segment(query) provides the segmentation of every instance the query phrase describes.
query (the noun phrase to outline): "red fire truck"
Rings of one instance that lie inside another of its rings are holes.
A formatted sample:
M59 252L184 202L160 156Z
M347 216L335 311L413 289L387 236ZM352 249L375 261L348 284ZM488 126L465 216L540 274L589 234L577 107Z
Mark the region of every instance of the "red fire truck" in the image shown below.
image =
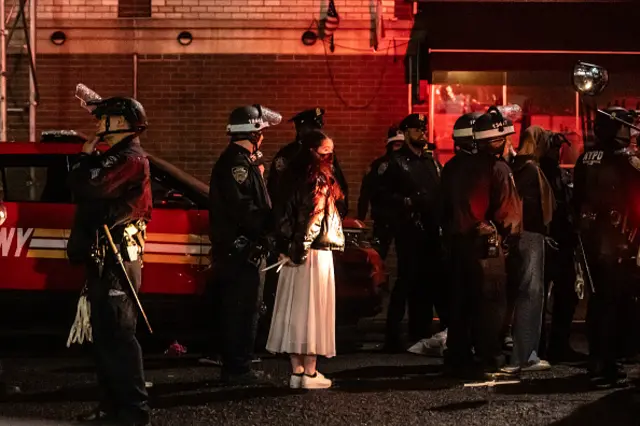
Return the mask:
M74 200L66 184L66 177L81 148L81 141L61 143L53 138L53 142L27 143L0 143L0 323L15 329L59 326L66 331L73 321L77 299L84 282L82 268L70 264L66 258L66 245L75 210ZM147 230L141 299L154 330L178 330L182 327L196 328L206 326L211 317L202 297L209 275L208 200L209 186L157 156L149 155L151 168L154 211ZM363 240L365 227L362 222L347 218L344 225L348 246L344 253L336 253L337 305L339 320L352 322L362 317L374 315L380 311L381 291L388 281L381 259Z

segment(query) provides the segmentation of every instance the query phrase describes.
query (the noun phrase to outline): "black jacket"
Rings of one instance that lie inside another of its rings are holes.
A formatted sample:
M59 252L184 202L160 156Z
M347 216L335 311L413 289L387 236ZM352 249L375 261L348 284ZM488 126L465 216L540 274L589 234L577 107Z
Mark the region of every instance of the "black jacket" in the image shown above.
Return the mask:
M406 145L392 153L389 158L388 166L380 176L380 189L372 199L373 203L384 206L388 209L394 225L398 229L420 229L433 233L439 233L441 218L441 205L440 180L441 164L428 153L417 155Z
M345 243L342 227L342 221L336 206L336 200L328 194L328 184L322 177L314 182L302 182L294 186L285 200L277 204L274 209L274 215L276 226L276 243L280 252L288 255L294 263L299 264L304 263L308 255L310 249L343 251Z
M214 256L221 255L228 255L233 249L233 244L239 237L243 237L252 243L256 243L266 235L271 209L271 202L262 176L259 169L259 160L243 147L235 143L231 143L221 155L212 170L210 184L210 207L209 211L210 229L210 235Z
M392 216L387 210L387 206L375 200L379 200L377 194L380 189L381 177L385 172L388 167L390 152L387 152L386 154L374 160L371 164L368 171L363 178L361 185L357 209L358 209L357 216L358 220L365 220L369 209L369 205L371 205L371 219L380 222L388 222Z
M267 179L267 187L272 200L274 204L278 203L280 197L283 190L282 180L285 175L285 171L292 160L298 153L301 148L301 144L298 140L288 144L277 152L271 165ZM338 207L340 214L344 219L348 212L348 185L335 154L334 153L333 172L335 177L341 188L344 195L344 199L338 202Z
M67 247L67 254L72 263L88 261L91 246L95 241L97 231L105 224L110 227L114 240L118 243L125 225L139 220L150 221L152 212L152 198L149 162L145 153L142 149L137 138L130 138L120 142L101 155L81 154L79 162L74 165L68 177L68 184L78 204L71 233Z

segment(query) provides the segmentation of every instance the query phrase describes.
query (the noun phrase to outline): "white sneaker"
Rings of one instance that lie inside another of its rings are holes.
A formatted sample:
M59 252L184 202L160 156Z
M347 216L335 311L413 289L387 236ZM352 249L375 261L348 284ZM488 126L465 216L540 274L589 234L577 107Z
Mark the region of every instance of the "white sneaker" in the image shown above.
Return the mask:
M304 375L298 375L292 374L290 377L289 385L291 389L298 389L301 387L302 383L302 376Z
M332 387L332 381L324 377L320 372L316 371L315 377L311 377L305 374L302 379L302 383L301 384L302 388L307 389L326 389Z
M526 366L522 367L522 371L525 372L531 372L546 371L551 369L551 366L549 362L545 360L539 360L536 362L531 363Z
M504 367L500 368L500 372L512 375L515 374L519 373L521 371L521 367L519 366L502 366Z

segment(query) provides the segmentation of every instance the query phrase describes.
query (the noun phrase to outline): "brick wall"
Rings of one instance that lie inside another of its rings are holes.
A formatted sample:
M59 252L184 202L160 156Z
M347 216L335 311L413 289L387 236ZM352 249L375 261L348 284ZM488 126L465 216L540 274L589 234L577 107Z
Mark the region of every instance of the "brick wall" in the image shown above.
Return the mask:
M56 19L112 19L118 17L118 0L37 0L37 17L39 20ZM8 6L13 1L7 1Z
M151 0L152 18L189 19L241 19L256 20L267 19L290 20L318 18L326 10L327 0ZM118 0L38 0L38 19L112 19L118 17ZM371 19L371 9L374 4L374 0L335 0L336 8L341 18L349 20ZM383 0L384 11L388 14L393 14L395 0Z
M282 113L285 119L302 109L320 105L327 109L326 130L336 141L338 154L350 184L353 211L358 194L361 178L371 160L383 153L387 127L407 114L407 96L402 59L391 56L334 56L329 58L337 91L350 107L343 104L334 91L324 56L252 55L141 55L139 59L137 97L144 105L149 116L150 128L144 138L144 144L151 151L173 162L207 183L212 164L227 143L225 128L229 112L235 107L243 104L262 103ZM39 55L38 60L38 76L41 94L37 120L37 131L56 128L76 129L90 134L94 129L94 122L80 107L73 95L76 83L82 82L103 96L133 93L133 61L130 55ZM269 161L276 150L294 138L293 125L284 121L281 125L267 131L264 151ZM16 118L9 123L9 139L26 140L28 122ZM24 91L29 87L24 73L15 88Z

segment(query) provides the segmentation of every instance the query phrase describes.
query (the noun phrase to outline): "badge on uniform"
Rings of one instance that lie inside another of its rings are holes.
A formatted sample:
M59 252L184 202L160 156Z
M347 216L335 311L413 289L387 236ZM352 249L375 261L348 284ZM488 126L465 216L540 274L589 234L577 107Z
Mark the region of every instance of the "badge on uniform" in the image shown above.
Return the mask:
M639 158L635 156L630 156L628 159L629 163L637 170L640 171L640 158Z
M240 184L242 184L247 180L248 176L248 171L247 167L240 166L232 168L232 174L234 179Z
M274 161L275 167L278 172L279 172L283 171L286 167L286 162L284 158L285 157L277 157Z
M386 162L384 162L380 164L377 171L378 175L382 175L386 171L388 167L388 163Z

